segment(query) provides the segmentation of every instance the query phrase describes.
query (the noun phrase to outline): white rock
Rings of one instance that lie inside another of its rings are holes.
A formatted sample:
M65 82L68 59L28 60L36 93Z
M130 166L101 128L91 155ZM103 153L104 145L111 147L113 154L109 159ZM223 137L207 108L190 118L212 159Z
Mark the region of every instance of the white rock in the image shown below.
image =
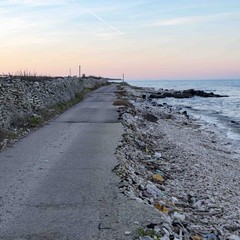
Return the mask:
M173 216L174 218L174 219L182 221L186 220L185 219L185 215L183 214L179 214L178 212L174 212Z
M168 235L163 235L165 236L161 237L161 240L169 240L169 236Z
M161 158L162 156L163 155L159 152L155 152L155 155L153 155L157 158Z
M141 239L139 240L152 240L154 239L149 236L143 236L139 238Z
M171 197L172 203L174 204L179 202L179 200L177 198L173 197Z
M230 240L240 240L240 237L236 235L231 235L231 236L227 238Z
M154 229L155 232L157 233L161 232L161 228L157 226L155 226Z
M154 184L149 181L146 186L146 188L147 192L151 194L155 197L162 196L164 195L161 190L157 188Z

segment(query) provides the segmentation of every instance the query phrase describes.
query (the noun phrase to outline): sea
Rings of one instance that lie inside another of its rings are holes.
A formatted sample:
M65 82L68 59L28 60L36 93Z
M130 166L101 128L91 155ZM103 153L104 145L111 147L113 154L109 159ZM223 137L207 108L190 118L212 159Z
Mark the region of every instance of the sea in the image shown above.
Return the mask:
M226 95L230 97L216 98L207 98L197 97L182 99L169 98L159 99L158 103L165 103L186 110L189 116L199 122L208 129L214 129L225 138L231 140L235 143L236 150L240 152L240 79L238 80L158 80L132 80L126 81L132 85L142 87L150 87L156 90L161 89L168 89L183 90L190 89L203 90L207 92L214 92L215 94Z

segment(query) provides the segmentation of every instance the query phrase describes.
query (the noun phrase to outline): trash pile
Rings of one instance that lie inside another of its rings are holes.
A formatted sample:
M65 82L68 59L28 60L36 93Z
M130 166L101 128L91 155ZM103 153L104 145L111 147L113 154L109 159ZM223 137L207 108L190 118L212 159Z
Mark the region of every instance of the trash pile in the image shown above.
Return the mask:
M119 187L122 193L137 201L155 208L159 213L159 222L152 222L148 221L139 228L137 232L138 238L142 240L160 239L165 240L240 240L240 163L229 151L227 143L216 137L213 133L205 133L197 123L189 117L187 113L166 104L160 105L155 102L142 99L141 95L144 91L126 86L119 88L121 98L130 103L118 109L125 131L122 142L116 153L120 164L115 170L121 181Z

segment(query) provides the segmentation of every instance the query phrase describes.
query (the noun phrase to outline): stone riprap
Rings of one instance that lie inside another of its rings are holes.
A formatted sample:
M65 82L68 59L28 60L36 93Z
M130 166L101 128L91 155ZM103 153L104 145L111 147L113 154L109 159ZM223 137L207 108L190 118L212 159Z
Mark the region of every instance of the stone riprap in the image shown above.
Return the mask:
M20 122L32 116L34 116L43 110L51 107L59 103L63 103L68 101L74 98L78 94L84 91L84 89L93 89L103 85L107 84L108 80L106 79L99 79L91 78L81 79L73 77L59 78L49 78L46 80L40 78L39 80L22 80L17 78L9 77L2 77L0 80L0 129L6 129L8 130L12 128L16 125L21 124Z
M195 96L204 97L204 98L215 97L228 97L227 95L223 95L215 94L212 92L207 92L200 90L191 89L183 90L182 91L171 89L173 90L165 89L161 89L157 90L157 91L153 89L150 89L144 92L142 97L145 99L147 98L150 99L157 98L155 99L171 97L174 98L191 98Z

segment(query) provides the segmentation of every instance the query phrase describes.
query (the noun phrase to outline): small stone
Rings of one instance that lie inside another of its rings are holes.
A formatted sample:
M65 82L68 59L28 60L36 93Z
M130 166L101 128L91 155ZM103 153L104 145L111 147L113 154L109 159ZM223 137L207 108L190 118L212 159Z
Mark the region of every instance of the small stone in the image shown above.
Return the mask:
M129 231L125 231L125 235L131 235L131 232Z
M177 198L173 197L171 197L172 202L173 204L178 203L179 200Z
M192 239L195 240L201 240L203 239L199 236L192 236Z
M184 214L180 214L176 212L175 211L173 215L174 219L182 221L186 220L185 219L185 215Z
M165 174L160 170L158 169L155 171L162 176L164 177Z
M205 237L206 240L218 240L218 238L214 233L210 233L209 235L208 233Z
M165 236L161 237L161 240L169 240L169 236L168 235L163 235Z
M154 230L156 233L160 233L161 232L161 228L159 226L156 226L155 228L154 226Z
M161 190L156 187L152 182L148 182L148 184L146 186L146 191L154 197L159 197L164 195Z
M240 240L240 237L236 235L232 235L227 238L230 240Z
M159 210L163 213L168 214L170 210L166 207L163 205L159 203L157 203L156 205L155 203L155 208L157 208Z
M157 158L161 158L162 156L162 154L158 152L156 152L154 156Z
M151 223L147 225L147 228L154 229L155 226L156 228L157 224L153 223Z
M144 116L144 118L148 121L153 122L157 122L158 120L158 119L155 115L148 113L147 112Z
M152 177L153 181L157 183L161 183L160 184L164 182L164 178L159 174L154 174Z

